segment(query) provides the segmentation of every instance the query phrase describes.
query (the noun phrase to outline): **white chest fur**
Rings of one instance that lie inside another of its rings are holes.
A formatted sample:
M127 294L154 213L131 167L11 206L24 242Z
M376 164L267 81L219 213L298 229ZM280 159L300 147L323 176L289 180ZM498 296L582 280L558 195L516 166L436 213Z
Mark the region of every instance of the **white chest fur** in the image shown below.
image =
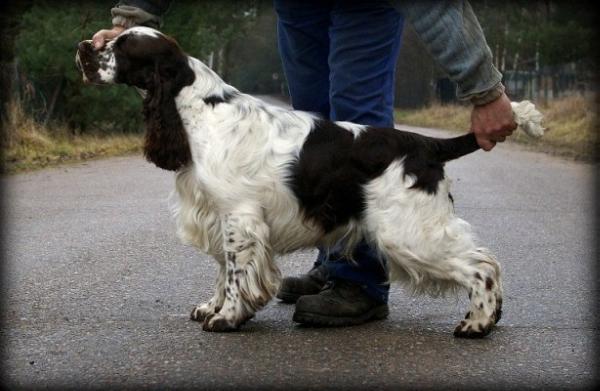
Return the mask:
M173 209L175 213L180 238L207 253L215 255L222 251L222 214L245 205L261 212L261 217L269 227L271 245L276 253L282 253L313 245L322 238L322 231L304 220L296 199L286 184L289 168L298 156L305 138L311 129L314 117L307 113L292 111L268 105L250 96L242 94L234 90L235 96L230 103L209 104L203 99L209 94L221 94L231 86L209 83L199 77L194 84L184 88L175 100L189 141L192 157L192 165L178 173L176 181L177 198ZM197 72L208 72L202 64L195 64L201 68Z

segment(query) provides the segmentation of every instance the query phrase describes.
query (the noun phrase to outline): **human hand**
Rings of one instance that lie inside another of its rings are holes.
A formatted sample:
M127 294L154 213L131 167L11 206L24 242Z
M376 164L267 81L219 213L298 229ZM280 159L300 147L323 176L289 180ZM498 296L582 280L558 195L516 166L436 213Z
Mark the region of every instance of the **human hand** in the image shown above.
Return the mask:
M92 38L92 42L95 49L98 50L104 46L105 42L113 39L122 33L126 29L122 26L113 26L113 29L103 29L95 33Z
M506 137L510 136L517 126L514 120L510 101L504 92L499 98L485 105L474 107L471 114L471 130L475 135L478 144L484 151L489 151L495 146L497 142L503 142Z

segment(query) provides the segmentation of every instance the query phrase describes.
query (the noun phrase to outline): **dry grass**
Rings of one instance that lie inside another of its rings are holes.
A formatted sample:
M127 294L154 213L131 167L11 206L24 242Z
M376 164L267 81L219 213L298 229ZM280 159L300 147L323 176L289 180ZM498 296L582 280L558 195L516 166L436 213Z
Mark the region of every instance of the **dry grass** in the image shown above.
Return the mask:
M531 149L570 157L580 160L591 161L599 158L595 153L600 147L600 139L597 126L597 103L595 99L587 98L577 95L549 101L548 104L536 104L545 116L544 123L548 130L544 137L538 141L528 137L521 132L517 132L510 140L525 145ZM469 130L470 118L470 107L461 105L434 105L423 109L415 110L396 110L396 122L409 125L445 129L463 132Z
M12 173L44 167L65 162L86 160L97 157L115 156L141 152L142 135L127 135L123 134L102 136L90 135L73 135L65 128L57 127L45 128L25 114L19 102L9 102L7 119L3 126L2 144L4 148L2 159L5 172ZM595 153L600 147L600 137L598 137L596 104L593 99L585 99L579 95L551 101L547 105L539 104L538 106L545 116L545 124L549 129L546 135L540 140L532 140L518 131L510 140L519 143L533 149L589 161L597 159ZM463 132L469 130L470 116L470 107L459 105L434 105L420 110L396 110L396 121L408 125L445 129Z
M425 108L410 110L397 109L395 113L395 122L408 125L415 126L450 130L463 132L468 131L470 122L470 110L467 106L457 105L442 105L436 104Z
M124 134L100 136L96 135L73 135L68 129L61 127L46 128L36 122L26 115L19 102L12 102L8 103L7 118L3 125L4 131L2 142L4 149L2 158L4 171L8 173L14 173L54 165L61 163L85 160L97 157L101 157L122 155L141 151L142 141L142 135L128 135Z

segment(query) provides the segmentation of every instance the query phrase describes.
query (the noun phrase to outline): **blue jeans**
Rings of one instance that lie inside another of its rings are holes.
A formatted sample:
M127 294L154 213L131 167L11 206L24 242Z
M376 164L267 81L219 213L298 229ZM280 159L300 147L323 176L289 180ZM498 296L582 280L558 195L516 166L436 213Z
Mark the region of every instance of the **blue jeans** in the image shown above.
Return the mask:
M402 17L386 0L274 0L275 8L278 15L278 44L294 109L315 112L334 121L347 121L381 127L393 127L393 93L395 64L399 53L403 21ZM333 247L327 252L321 248L315 266L324 264L327 268L331 279L347 280L361 285L367 294L380 302L387 302L389 291L388 276L385 263L364 240L354 250L354 263L346 259Z

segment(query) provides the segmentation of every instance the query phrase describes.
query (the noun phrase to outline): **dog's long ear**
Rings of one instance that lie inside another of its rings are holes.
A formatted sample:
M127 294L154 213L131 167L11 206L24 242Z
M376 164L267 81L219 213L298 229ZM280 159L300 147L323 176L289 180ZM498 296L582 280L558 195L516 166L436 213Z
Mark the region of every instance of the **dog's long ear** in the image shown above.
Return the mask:
M148 93L144 100L144 118L146 129L144 152L145 158L159 167L168 170L175 171L191 163L191 154L189 145L182 121L175 104L175 97L181 88L176 78L166 76L156 61L154 72Z

